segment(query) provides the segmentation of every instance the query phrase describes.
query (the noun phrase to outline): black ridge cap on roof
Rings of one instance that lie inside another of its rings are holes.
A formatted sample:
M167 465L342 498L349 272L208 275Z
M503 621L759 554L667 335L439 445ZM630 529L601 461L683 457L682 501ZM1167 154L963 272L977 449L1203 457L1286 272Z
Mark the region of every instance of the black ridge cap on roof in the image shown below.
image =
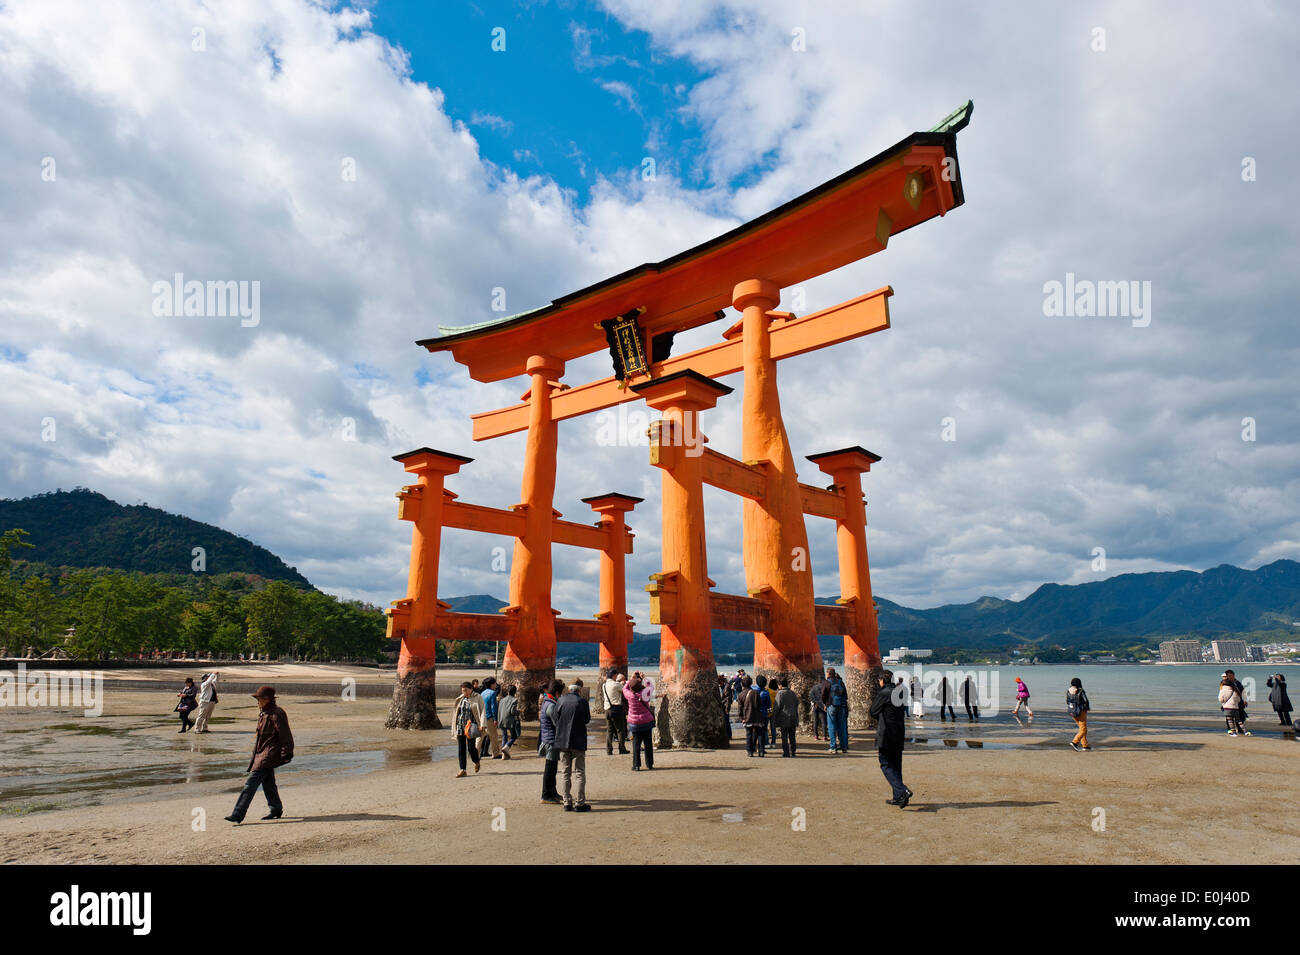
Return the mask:
M916 146L944 146L946 156L954 160L955 173L951 183L954 209L964 204L964 193L961 181L960 166L956 161L956 130L945 132L916 132L862 163L771 210L731 230L659 262L643 264L554 300L549 304L521 314L499 324L482 326L445 336L417 340L416 344L432 351L435 346L446 346L531 322L561 309L574 301L647 272L662 272L682 261L724 244L787 213L850 180L885 162L901 151Z
M637 497L619 492L606 492L608 493L590 496L580 499L582 503L589 503L607 498L617 498L638 503L644 502L645 498Z
M720 396L730 394L735 390L730 386L724 385L712 378L707 377L690 368L653 378L637 384L630 385L630 390L639 394L666 383L682 380L691 380L715 392Z
M473 462L473 458L449 452L441 451L426 446L396 455L394 455L392 459L399 462L418 454L425 453L437 455L446 457L466 463Z
M854 452L863 454L869 458L875 463L881 462L882 457L860 446L852 446L846 448L809 455L805 458L814 463L822 459L847 453Z

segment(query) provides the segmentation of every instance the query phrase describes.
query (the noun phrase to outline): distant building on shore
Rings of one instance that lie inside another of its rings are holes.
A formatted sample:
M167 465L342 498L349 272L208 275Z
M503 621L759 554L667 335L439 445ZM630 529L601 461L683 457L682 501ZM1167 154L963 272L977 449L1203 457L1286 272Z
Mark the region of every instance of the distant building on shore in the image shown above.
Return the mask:
M1215 640L1211 645L1215 662L1226 663L1242 663L1249 662L1250 658L1249 650L1244 640Z
M1202 653L1199 641L1193 640L1170 640L1159 643L1161 663L1202 663Z
M930 657L934 652L930 649L914 649L903 646L895 648L888 653L884 658L883 662L887 664L897 664L901 662L904 657L910 656L914 658L925 658Z

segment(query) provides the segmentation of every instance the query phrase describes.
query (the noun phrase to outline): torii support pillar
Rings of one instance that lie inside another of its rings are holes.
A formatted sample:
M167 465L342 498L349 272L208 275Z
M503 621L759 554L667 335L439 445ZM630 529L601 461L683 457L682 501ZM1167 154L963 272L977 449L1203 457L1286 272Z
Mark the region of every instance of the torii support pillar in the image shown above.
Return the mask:
M733 290L733 306L742 312L744 376L742 456L746 462L767 461L767 488L762 500L745 499L743 506L743 555L749 595L764 594L771 609L771 630L755 634L755 670L771 679L787 678L800 701L800 723L808 730L813 722L809 691L823 678L822 661L816 632L814 590L799 482L781 412L777 383L777 362L773 359L769 326L776 316L771 313L781 299L778 287L770 281L756 279L738 283Z
M878 621L871 588L866 541L866 521L861 476L882 459L861 446L807 456L811 461L832 478L836 491L843 495L845 503L843 518L837 521L837 544L841 591L840 603L849 607L853 612L856 634L844 636L845 682L849 697L849 724L855 728L868 727L870 702L877 689L876 675L882 670L878 642Z
M444 497L444 478L459 471L471 458L434 450L426 447L395 456L408 472L417 475L417 484L405 487L399 494L399 519L412 521L412 540L406 599L396 602L388 611L388 635L402 640L393 697L385 725L390 728L417 729L434 729L442 727L436 712L436 634L438 574Z
M600 608L597 618L609 626L611 636L599 646L599 680L593 697L598 714L605 711L604 695L600 688L609 676L627 672L629 645L632 639L632 618L626 613L626 590L625 559L627 543L626 514L645 499L617 493L611 493L582 499L600 516L598 526L608 534L608 542L600 554Z
M668 722L673 744L688 748L724 749L729 746L729 733L718 701L717 672L711 645L710 581L708 577L704 518L702 458L704 438L699 429L698 412L715 407L718 398L733 390L693 371L684 371L632 386L651 408L662 411L664 417L651 427L650 462L662 470L662 570L658 583L674 585L677 598L672 622L661 625L660 694L667 700Z
M516 539L511 571L508 613L514 615L517 636L508 643L501 678L502 685L518 684L523 719L537 719L539 695L555 677L556 641L555 614L551 609L553 500L556 480L557 448L557 424L552 413L551 395L564 371L565 362L550 355L533 355L527 359L526 370L530 378L529 420L519 509L525 517L524 533Z

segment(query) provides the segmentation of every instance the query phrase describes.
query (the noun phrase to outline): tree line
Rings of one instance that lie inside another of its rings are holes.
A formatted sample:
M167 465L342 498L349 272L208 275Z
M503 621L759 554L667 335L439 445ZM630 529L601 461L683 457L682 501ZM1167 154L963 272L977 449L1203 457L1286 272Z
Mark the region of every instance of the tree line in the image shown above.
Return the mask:
M29 647L38 654L57 647L75 659L100 660L175 652L232 659L259 653L275 659L365 661L381 659L385 648L385 620L380 608L358 601L346 601L302 585L240 573L202 574L127 572L105 568L68 568L23 561L16 556L31 545L24 530L12 529L0 536L0 645L11 655L24 655Z

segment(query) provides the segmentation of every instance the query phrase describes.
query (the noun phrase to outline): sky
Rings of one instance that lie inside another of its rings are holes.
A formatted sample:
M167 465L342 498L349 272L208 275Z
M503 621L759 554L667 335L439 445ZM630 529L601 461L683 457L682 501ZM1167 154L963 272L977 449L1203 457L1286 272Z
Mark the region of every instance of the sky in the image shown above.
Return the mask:
M781 363L778 382L801 481L827 483L803 455L860 444L883 457L864 480L875 593L916 608L991 596L1020 599L1044 582L1081 583L1128 572L1263 564L1300 555L1300 419L1297 238L1296 8L1282 3L951 4L919 17L914 4L697 0L327 4L295 0L131 3L4 0L0 23L0 497L87 486L126 504L144 502L237 532L275 552L325 591L384 604L404 596L410 538L392 497L408 477L391 455L426 445L475 458L447 484L464 501L503 508L518 502L523 435L473 443L468 415L515 403L527 382L472 383L464 366L413 345L440 327L493 319L494 288L514 313L716 236L835 176L973 99L973 121L957 138L966 205L892 239L888 249L800 288L809 312L891 284L891 329ZM643 581L659 569L659 479L644 447L608 445L592 417L562 423L556 507L571 521L592 519L579 498L614 490L647 498L630 517L629 611L649 630ZM445 531L440 593L507 595L509 540ZM710 575L724 592L744 593L739 501L711 488L705 493ZM581 618L597 610L595 554L557 548L553 606ZM1136 282L1128 314L1055 314L1049 290L1069 282ZM175 280L238 283L240 314L176 315ZM833 524L807 519L817 594L838 593ZM736 394L703 419L712 448L738 456L742 423ZM565 380L574 384L609 374L607 355L570 361ZM714 342L733 317L678 337L677 352Z

